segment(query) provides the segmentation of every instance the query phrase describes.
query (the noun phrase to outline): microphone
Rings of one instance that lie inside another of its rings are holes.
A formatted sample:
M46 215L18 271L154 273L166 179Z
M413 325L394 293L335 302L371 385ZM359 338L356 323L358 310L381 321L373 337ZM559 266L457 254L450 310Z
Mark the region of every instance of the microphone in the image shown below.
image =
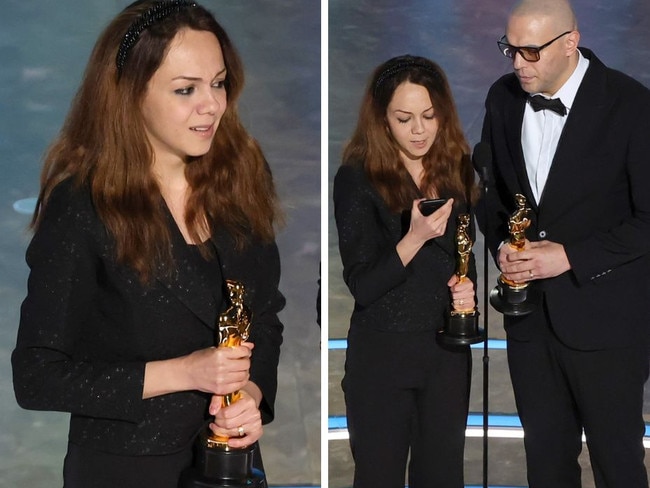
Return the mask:
M489 181L489 168L492 163L492 153L490 145L484 142L479 142L475 145L472 157L472 161L475 169L479 174L481 180L484 186L485 187Z
M487 203L487 197L490 180L490 171L492 164L492 155L491 146L485 142L478 142L474 147L472 158L472 163L479 176L481 184L481 198L479 202L476 214L479 228L485 236L487 233L487 222L488 218Z

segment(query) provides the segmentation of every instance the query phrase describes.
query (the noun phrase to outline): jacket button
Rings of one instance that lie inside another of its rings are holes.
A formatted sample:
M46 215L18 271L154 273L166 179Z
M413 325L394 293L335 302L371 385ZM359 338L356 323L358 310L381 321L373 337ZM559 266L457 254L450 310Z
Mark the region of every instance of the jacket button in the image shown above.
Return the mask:
M547 235L546 231L543 230L538 233L539 238L544 239Z

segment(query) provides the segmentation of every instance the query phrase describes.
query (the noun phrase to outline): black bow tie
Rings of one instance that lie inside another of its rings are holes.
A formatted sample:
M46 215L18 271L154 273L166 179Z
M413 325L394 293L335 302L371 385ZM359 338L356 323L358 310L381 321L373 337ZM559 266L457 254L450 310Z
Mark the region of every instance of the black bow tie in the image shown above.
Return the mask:
M544 109L553 111L562 116L566 116L566 108L559 98L553 99L548 99L540 95L533 96L529 96L529 100L532 107L536 112Z

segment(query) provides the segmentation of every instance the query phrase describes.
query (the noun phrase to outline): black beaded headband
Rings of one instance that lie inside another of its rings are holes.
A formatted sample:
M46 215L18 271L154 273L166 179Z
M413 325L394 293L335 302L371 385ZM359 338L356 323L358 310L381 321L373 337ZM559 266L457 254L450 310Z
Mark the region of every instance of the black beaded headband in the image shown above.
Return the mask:
M378 75L373 92L375 97L381 85L388 79L403 71L413 67L421 68L430 73L439 81L441 81L441 76L438 70L428 64L422 62L417 59L408 59L408 58L393 64L392 64L386 68Z
M130 50L137 42L141 33L152 25L164 19L173 13L178 12L185 8L198 6L195 2L183 0L173 0L169 1L162 1L158 2L140 15L138 19L132 23L123 38L116 57L116 65L119 75L122 71Z

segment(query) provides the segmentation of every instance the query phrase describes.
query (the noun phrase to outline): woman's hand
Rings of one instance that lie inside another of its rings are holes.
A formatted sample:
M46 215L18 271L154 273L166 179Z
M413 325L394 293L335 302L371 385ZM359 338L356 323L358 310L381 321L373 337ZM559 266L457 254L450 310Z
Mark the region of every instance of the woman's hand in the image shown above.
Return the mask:
M424 244L428 240L445 235L448 220L451 214L453 203L453 199L449 199L444 205L430 215L425 217L419 210L418 204L422 199L413 200L411 211L411 218L408 232L398 243L396 249L404 267L410 262Z
M248 446L260 439L263 433L263 429L259 405L262 395L258 387L253 382L249 382L241 391L239 399L228 406L222 407L222 396L214 395L209 408L210 413L215 416L214 421L210 424L210 428L215 434L229 438L228 445L234 448L239 448Z
M453 204L453 199L449 199L438 209L428 216L423 216L419 209L419 202L423 199L413 200L411 212L411 217L409 231L418 239L422 241L422 244L427 241L434 238L439 237L445 234L447 223L451 213Z
M235 347L212 347L196 351L186 356L167 360L155 361L146 363L143 393L143 399L180 391L196 390L217 395L225 395L241 389L246 385L249 379L250 359L253 347L252 343L245 342Z
M254 344L244 342L240 346L230 347L213 347L197 351L185 357L185 365L191 387L187 389L202 391L218 395L225 395L241 389L245 386L249 379L250 359Z
M449 286L454 310L459 311L472 311L476 308L475 295L475 289L474 284L470 279L466 277L462 280L459 280L458 276L454 274L449 280L447 284Z

